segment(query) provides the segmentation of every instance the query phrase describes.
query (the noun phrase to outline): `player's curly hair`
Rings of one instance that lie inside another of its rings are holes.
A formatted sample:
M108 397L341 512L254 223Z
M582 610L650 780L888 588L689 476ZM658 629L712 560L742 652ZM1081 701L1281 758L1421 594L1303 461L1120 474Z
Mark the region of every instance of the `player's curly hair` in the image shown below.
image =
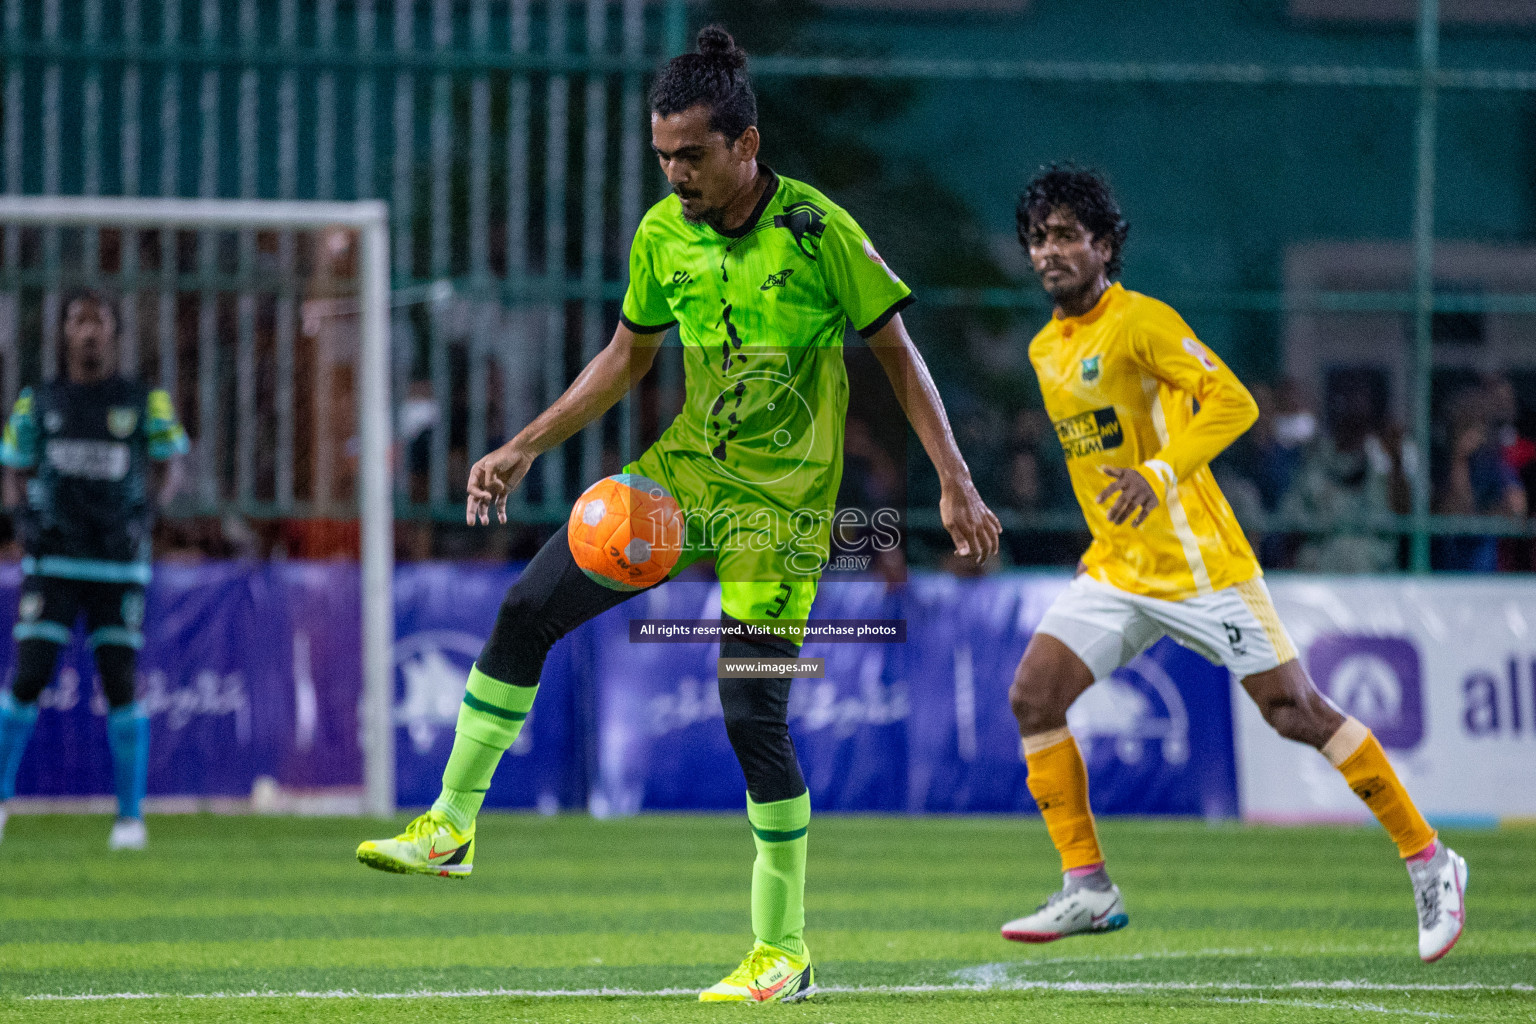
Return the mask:
M650 100L652 111L666 117L706 103L711 109L709 127L733 143L748 128L757 124L757 102L746 72L747 56L726 30L716 24L700 29L697 39L698 52L678 55L664 65L651 89Z
M1108 240L1112 252L1105 271L1110 278L1118 277L1122 268L1122 255L1129 228L1107 179L1102 173L1067 163L1050 165L1042 169L1021 194L1016 210L1017 233L1021 244L1028 248L1028 234L1031 224L1043 221L1054 210L1061 207L1071 210L1078 221L1094 238Z

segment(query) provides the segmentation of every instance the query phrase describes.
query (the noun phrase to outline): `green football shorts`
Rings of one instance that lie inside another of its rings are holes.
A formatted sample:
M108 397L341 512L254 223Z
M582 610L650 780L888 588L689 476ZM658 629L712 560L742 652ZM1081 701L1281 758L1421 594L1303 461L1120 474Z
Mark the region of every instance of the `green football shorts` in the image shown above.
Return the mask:
M792 508L764 489L752 487L720 472L710 455L669 452L663 458L653 447L623 470L627 473L638 473L659 483L677 500L684 517L683 552L669 579L700 559L713 557L722 589L722 613L743 622L785 627L784 636L798 644L814 600L830 546L835 490L819 508Z

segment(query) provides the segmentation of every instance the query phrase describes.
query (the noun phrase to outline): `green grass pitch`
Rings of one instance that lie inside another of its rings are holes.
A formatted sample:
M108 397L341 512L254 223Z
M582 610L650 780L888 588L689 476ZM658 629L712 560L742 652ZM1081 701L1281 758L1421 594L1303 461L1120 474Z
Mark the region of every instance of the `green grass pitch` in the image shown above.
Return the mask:
M756 1013L821 1024L868 1021L1536 1021L1536 829L1453 832L1446 836L1470 861L1469 926L1459 946L1436 966L1418 962L1413 901L1405 872L1379 829L1258 829L1187 821L1107 820L1100 825L1114 874L1125 893L1132 924L1122 932L1026 947L998 937L1000 922L1035 906L1059 882L1054 854L1037 819L818 817L811 827L808 936L824 991L809 1003L782 1007L700 1006L692 993L720 978L749 947L747 888L752 847L744 816L648 816L620 821L491 814L481 820L475 874L467 881L395 876L364 869L352 859L356 841L395 830L359 820L189 816L151 818L151 848L143 854L108 854L106 818L13 816L0 847L0 1021L696 1021Z

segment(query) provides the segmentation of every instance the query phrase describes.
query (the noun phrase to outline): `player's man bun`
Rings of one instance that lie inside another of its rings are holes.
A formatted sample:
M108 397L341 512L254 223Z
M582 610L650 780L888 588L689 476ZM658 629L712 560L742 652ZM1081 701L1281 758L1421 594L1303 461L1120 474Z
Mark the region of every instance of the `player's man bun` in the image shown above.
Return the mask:
M735 42L732 36L722 26L710 25L700 30L697 37L698 55L712 60L716 60L733 70L743 70L747 63L747 54Z
M710 107L710 130L719 132L732 143L757 122L757 103L746 72L747 54L724 28L712 24L700 30L697 38L698 52L674 57L663 66L652 88L650 98L652 111L665 117L702 105Z

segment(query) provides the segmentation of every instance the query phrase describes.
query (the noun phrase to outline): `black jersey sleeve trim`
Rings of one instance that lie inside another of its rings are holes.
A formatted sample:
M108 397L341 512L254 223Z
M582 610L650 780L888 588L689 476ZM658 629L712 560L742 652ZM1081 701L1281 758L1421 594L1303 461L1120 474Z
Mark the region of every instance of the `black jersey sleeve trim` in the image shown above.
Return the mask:
M915 296L911 292L897 301L883 313L867 326L856 330L862 338L867 339L871 337L882 329L898 314L916 301Z
M619 318L622 324L636 334L652 334L664 332L677 324L677 320L672 320L660 325L642 325L632 320L621 312Z

